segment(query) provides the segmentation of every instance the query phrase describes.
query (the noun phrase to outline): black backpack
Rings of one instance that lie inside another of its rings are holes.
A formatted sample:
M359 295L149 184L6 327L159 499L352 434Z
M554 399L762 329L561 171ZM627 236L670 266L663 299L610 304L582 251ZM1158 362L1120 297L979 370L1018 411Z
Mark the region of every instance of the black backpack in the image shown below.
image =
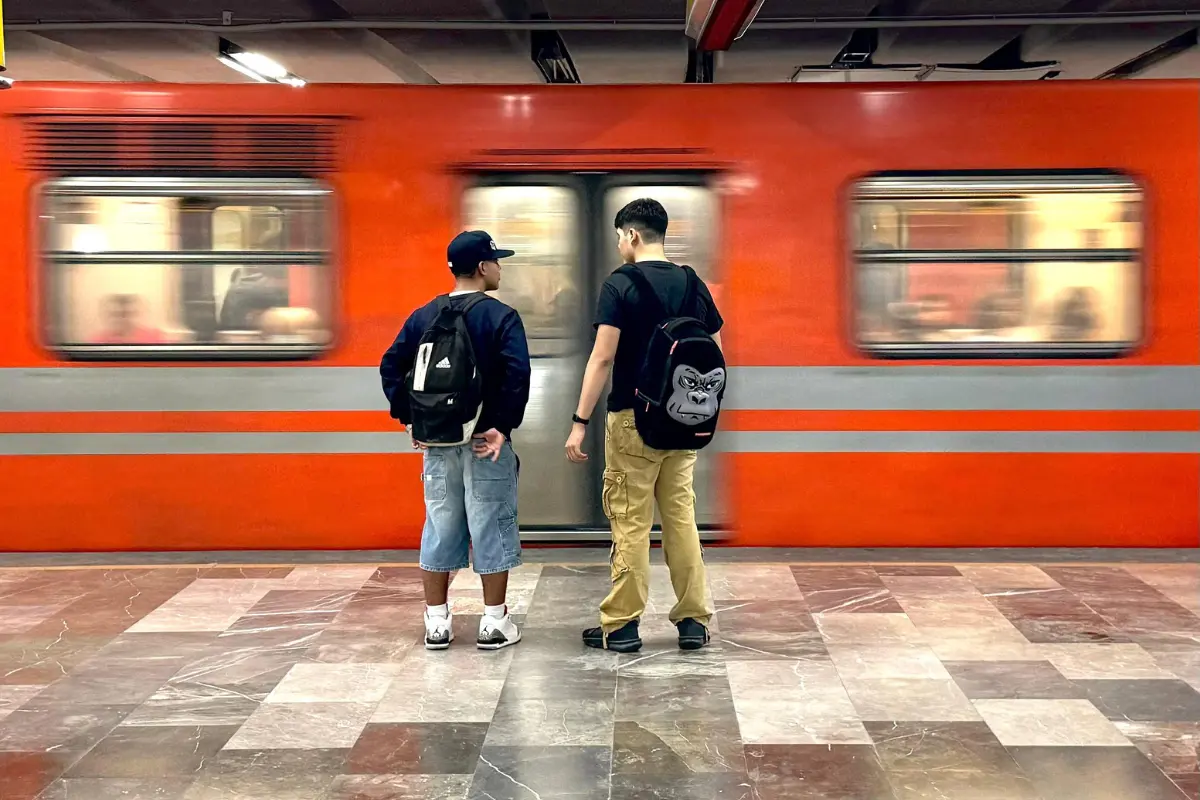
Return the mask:
M465 314L486 296L477 292L456 306L446 294L437 298L437 314L420 339L414 364L406 379L412 424L409 429L414 440L432 446L452 446L465 444L470 441L482 410L482 378L477 367L474 348L465 323Z
M721 350L700 320L693 316L700 301L700 279L690 267L684 266L686 285L682 302L676 314L669 313L649 280L636 265L626 265L616 271L630 279L638 290L640 313L658 322L653 326L635 391L635 425L644 442L657 450L698 450L708 445L714 438L726 384L726 364Z

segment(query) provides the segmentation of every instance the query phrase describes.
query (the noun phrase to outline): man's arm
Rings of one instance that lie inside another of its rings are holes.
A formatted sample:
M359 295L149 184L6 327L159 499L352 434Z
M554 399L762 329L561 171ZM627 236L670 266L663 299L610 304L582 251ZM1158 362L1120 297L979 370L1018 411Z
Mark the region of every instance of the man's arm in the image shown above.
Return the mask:
M407 426L411 421L406 382L406 376L412 368L415 358L416 342L419 337L414 337L410 330L411 316L399 333L391 346L383 355L380 365L380 372L383 391L389 402L391 416Z
M576 411L578 418L590 419L609 376L615 357L620 336L620 329L610 325L602 324L598 326L595 343L586 367L580 397ZM582 463L589 458L581 449L586 435L586 426L580 423L574 423L566 444L567 457L573 462Z
M603 324L598 327L595 342L586 366L580 397L576 412L579 417L589 419L607 382L615 357L621 333L619 328Z
M521 425L530 394L531 368L526 334L519 314L514 311L507 315L499 332L499 356L504 376L500 388L500 395L495 404L495 428L507 438L511 438L511 431Z

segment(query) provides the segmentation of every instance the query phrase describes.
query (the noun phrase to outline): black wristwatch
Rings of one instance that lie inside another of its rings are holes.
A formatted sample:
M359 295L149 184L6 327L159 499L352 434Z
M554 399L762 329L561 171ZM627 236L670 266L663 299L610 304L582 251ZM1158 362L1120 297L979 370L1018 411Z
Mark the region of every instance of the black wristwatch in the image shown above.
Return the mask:
M580 417L576 414L573 413L572 418L573 423L584 425L585 427L589 424L589 420Z

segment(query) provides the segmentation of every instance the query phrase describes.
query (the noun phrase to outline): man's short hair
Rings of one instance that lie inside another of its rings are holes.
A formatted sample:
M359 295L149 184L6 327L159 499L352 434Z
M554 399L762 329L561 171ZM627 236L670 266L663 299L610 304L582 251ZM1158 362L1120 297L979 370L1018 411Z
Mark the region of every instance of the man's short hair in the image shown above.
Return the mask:
M629 203L618 212L614 221L614 227L621 231L630 227L638 231L644 241L651 244L661 243L666 235L669 220L665 208L656 200L648 198L640 198Z

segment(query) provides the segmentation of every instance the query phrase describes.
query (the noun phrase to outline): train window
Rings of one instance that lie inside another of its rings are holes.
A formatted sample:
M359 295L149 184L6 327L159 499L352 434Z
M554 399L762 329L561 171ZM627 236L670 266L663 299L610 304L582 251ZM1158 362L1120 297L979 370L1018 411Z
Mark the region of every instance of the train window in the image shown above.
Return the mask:
M46 318L47 342L67 356L136 359L221 358L289 358L310 356L325 350L331 339L330 191L310 180L182 180L147 178L71 178L46 185L42 217L43 256L49 270Z
M1061 176L879 176L860 181L853 193L854 280L857 342L865 350L878 356L951 357L1118 356L1138 342L1141 325L1142 190L1128 178L1107 174Z
M713 280L713 255L716 243L714 234L716 214L715 198L708 188L701 186L677 185L624 185L608 190L605 199L605 220L610 226L618 211L631 201L644 197L654 198L662 204L668 213L669 223L665 248L667 256L673 263L690 265L707 282ZM610 251L616 253L615 238Z
M516 255L504 261L501 288L494 294L521 314L534 356L557 354L562 348L557 345L575 337L583 301L577 280L579 259L578 202L575 192L563 186L541 185L496 185L470 188L465 195L465 217L467 229L487 229L501 246L515 251Z

